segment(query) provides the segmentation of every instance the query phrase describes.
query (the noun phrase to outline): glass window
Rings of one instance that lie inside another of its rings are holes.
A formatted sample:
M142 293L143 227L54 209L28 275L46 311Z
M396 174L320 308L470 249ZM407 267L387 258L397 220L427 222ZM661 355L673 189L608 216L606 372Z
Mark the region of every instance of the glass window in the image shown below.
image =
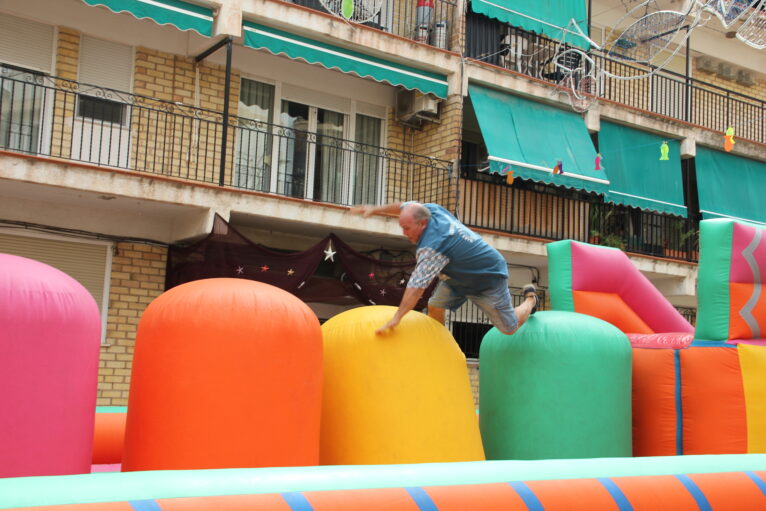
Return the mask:
M77 115L80 117L102 122L123 125L125 109L125 105L111 100L83 95L79 97Z
M235 145L234 170L234 186L253 190L266 191L270 190L271 170L273 106L275 93L274 86L256 81L242 78L238 110L237 131Z
M348 151L343 146L344 124L345 118L343 114L322 109L317 109L317 139L314 180L314 197L321 201L339 204L348 203L344 198L344 190L348 187L347 170L347 164L344 164L344 156Z
M0 148L33 153L37 153L40 134L40 119L44 93L44 88L40 86L43 75L35 72L0 64Z
M293 197L303 198L305 194L305 183L307 166L309 154L309 122L310 108L306 105L284 100L283 99L280 118L280 123L283 127L279 143L279 166L277 180L277 193Z
M379 145L381 140L382 123L380 119L358 114L356 118L355 140L359 151L356 153L354 175L354 189L353 204L376 204L379 200L380 178L382 163L381 149Z

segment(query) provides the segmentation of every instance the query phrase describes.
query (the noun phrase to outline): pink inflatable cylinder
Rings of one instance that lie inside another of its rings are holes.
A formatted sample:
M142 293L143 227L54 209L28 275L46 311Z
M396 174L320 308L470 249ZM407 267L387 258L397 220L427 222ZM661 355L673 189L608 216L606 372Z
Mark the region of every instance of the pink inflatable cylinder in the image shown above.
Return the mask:
M0 254L0 477L76 474L90 472L100 341L100 324L99 311L94 299L84 287L65 273L40 262L6 254Z

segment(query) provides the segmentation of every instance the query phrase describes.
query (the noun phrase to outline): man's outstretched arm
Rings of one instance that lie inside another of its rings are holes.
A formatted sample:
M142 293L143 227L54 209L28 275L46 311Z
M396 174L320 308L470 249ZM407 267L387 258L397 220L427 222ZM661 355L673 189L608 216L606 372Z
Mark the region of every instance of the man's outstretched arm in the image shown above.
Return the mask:
M403 317L414 308L426 289L424 288L416 288L408 287L406 288L399 306L393 318L380 328L376 330L376 334L380 334L397 326Z
M384 205L377 206L373 205L357 205L350 208L350 212L354 214L360 214L366 218L376 213L393 214L399 214L401 208L402 202L395 202Z

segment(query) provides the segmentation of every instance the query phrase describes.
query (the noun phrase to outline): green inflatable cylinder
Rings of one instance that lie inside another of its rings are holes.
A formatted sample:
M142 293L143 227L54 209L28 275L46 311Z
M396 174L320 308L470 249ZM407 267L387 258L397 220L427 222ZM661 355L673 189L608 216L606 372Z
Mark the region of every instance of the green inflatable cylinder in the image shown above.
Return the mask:
M617 457L632 455L631 395L631 348L626 335L607 322L587 315L561 311L535 313L514 335L505 335L493 327L485 336L480 347L480 426L487 460Z

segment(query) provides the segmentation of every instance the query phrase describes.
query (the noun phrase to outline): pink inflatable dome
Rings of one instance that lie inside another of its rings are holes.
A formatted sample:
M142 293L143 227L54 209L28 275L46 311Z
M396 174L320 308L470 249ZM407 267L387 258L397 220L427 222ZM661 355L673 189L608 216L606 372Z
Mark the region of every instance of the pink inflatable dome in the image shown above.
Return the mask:
M90 471L100 338L99 310L92 296L82 285L66 274L50 266L33 260L0 253L0 477L86 473Z

